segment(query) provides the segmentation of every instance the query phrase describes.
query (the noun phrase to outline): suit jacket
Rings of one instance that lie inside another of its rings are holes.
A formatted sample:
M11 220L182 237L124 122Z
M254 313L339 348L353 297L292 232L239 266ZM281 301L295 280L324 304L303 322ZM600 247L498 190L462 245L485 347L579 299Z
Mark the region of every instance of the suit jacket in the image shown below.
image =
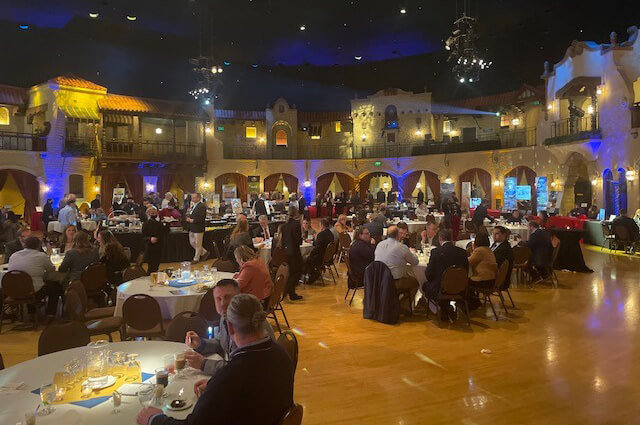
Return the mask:
M296 219L290 218L282 227L282 247L286 252L289 262L297 261L301 262L300 246L302 243L302 234L300 221ZM295 266L290 264L291 268Z
M491 218L488 216L488 212L486 207L482 205L478 205L475 210L472 220L473 223L477 225L482 225L484 221L485 218Z
M192 213L187 216L193 219L193 222L189 223L189 232L194 233L204 233L205 229L206 211L206 205L202 202L197 203L191 212Z
M314 246L309 256L309 262L314 265L319 266L324 256L327 247L330 243L335 241L334 236L330 229L325 229L319 232L313 244Z
M421 191L421 189L418 193L417 198L417 203L420 204L424 202L424 192Z
M364 272L367 266L374 261L375 253L375 246L370 243L367 243L359 239L356 239L349 249L349 258L351 273L348 277L348 288L356 288L356 282L364 283Z
M542 229L538 229L531 234L529 239L525 244L532 250L531 265L538 267L552 267L551 261L553 250L550 237L548 233Z
M254 207L254 209L256 213L256 215L268 215L267 209L265 204L265 200L261 199L259 199L255 202Z
M192 412L182 421L160 414L151 419L150 425L206 425L244 425L277 424L286 411L293 405L293 391L294 371L290 357L279 344L267 338L258 342L238 349L233 352L230 361L217 372L214 379L210 379L204 391L197 401Z
M514 259L513 258L513 252L511 246L508 241L504 241L498 246L493 250L496 260L498 266L499 268L504 261L508 260L510 265L508 269L506 283L507 281L507 289L509 286Z
M376 197L378 203L384 203L385 201L385 195L384 191L381 190L377 192Z
M394 324L398 322L400 313L400 305L393 276L389 268L382 261L375 261L365 268L364 279L365 287L363 305L363 317L381 322L381 323Z
M435 297L440 291L442 275L447 268L451 266L458 266L468 270L469 265L466 250L458 247L451 242L447 242L442 246L431 251L429 262L425 271L426 281L422 290L430 296Z
M270 238L268 237L273 237L273 232L271 232L271 230L267 224L267 229L269 233L268 236L266 233L264 229L259 225L258 226L254 228L251 232L252 237L260 237L266 239Z
M298 209L301 213L302 212L305 210L306 206L306 200L304 197L300 197L300 198L298 201Z

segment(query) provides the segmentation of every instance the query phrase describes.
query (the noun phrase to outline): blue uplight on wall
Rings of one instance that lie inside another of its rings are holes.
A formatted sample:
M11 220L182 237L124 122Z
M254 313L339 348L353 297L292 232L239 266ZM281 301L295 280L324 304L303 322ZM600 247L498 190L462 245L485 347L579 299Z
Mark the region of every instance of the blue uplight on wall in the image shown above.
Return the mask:
M30 26L26 24L23 24L19 25L19 27L21 30L29 30Z

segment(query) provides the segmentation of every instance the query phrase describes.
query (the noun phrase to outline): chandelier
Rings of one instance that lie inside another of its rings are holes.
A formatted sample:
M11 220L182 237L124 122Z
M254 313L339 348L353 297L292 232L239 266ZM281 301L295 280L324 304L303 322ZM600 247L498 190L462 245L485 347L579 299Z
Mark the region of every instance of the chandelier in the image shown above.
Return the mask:
M467 82L471 83L479 81L481 72L492 65L491 61L488 62L480 56L480 52L476 44L478 37L476 27L477 19L464 14L454 22L454 29L452 33L445 42L445 49L450 51L447 61L452 64L452 70L457 80L461 83Z

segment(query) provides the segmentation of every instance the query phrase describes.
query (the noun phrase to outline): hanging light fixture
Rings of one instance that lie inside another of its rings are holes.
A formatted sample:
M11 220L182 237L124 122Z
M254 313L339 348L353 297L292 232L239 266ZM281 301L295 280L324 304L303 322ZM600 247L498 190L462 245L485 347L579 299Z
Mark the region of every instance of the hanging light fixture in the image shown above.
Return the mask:
M486 61L480 55L480 50L476 45L478 37L477 32L477 19L467 15L465 10L460 18L453 22L454 28L450 36L445 42L445 49L450 51L447 61L452 64L452 70L457 80L462 84L468 81L471 83L479 81L481 71L487 69L492 65L493 61Z

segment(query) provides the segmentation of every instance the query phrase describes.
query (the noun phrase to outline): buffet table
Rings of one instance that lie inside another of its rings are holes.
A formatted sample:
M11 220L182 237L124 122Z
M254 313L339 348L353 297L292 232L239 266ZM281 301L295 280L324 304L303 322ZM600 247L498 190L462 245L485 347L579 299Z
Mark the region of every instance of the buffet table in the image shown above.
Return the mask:
M586 232L580 229L552 228L546 230L554 237L558 238L560 245L554 268L561 270L565 270L588 273L594 272L585 263L580 244L580 239L582 239Z

